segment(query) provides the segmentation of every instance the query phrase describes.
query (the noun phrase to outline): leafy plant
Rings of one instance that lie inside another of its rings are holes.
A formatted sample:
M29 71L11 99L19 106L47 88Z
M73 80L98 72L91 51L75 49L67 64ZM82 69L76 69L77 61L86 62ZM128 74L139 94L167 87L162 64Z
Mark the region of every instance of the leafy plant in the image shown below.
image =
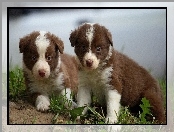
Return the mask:
M164 107L166 107L166 80L165 79L162 79L158 80L158 81L161 87L162 92L164 100Z
M56 114L52 120L52 123L56 123L57 121L58 116L62 114L65 115L66 114L68 110L61 101L61 100L63 97L63 95L59 96L61 95L57 96L53 94L50 98L50 111Z
M151 107L149 102L150 101L145 98L142 98L141 102L142 100L142 104L140 104L141 110L142 108L142 114L141 112L140 117L141 123L146 124L146 122L147 122L145 117L148 115L151 115L150 108Z
M81 107L75 108L69 111L71 116L72 121L75 121L78 116L82 116L82 113L85 107L84 105L83 107Z
M138 119L134 116L133 116L129 110L129 107L121 107L120 112L118 119L118 124L135 124L133 123L138 122Z
M80 116L84 108L85 107L82 107L71 109L72 107L72 101L67 99L66 96L66 94L64 95L55 95L53 94L50 98L50 111L53 111L51 112L56 113L55 117L53 119L53 123L56 123L57 121L58 116L60 115L69 116L70 114L71 118L71 120L74 121L70 123L72 123L74 122L78 115L79 116ZM69 122L68 122L69 125L70 122ZM66 91L64 92L66 93ZM71 96L72 98L72 95Z
M92 121L91 120L91 124L105 124L105 117L103 113L104 112L101 112L101 115L98 111L97 113L97 109L96 111L97 107L92 107L86 106L89 112L90 114L91 112L90 117ZM102 111L102 110L102 108L99 110Z

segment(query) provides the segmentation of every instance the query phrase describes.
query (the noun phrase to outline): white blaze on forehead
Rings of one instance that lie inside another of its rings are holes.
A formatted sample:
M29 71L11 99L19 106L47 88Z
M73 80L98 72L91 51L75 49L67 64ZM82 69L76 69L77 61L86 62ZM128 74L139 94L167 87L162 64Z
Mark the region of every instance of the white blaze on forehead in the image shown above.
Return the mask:
M38 51L40 57L45 57L46 50L50 43L50 42L46 37L46 33L48 33L44 31L40 31L40 35L36 38L36 42L35 43L37 47Z
M50 67L48 63L45 58L45 54L50 43L49 39L46 38L46 33L48 32L43 31L38 32L41 34L36 38L36 39L35 43L37 48L37 51L39 55L39 57L32 70L35 77L40 79L40 78L42 79L42 77L41 77L40 76L38 72L39 70L43 70L45 73L45 74L44 78L48 78L50 74Z
M89 27L91 28L87 29L86 34L86 39L88 40L89 44L89 48L91 48L91 43L93 39L94 31L94 29L93 24L88 24L91 26Z

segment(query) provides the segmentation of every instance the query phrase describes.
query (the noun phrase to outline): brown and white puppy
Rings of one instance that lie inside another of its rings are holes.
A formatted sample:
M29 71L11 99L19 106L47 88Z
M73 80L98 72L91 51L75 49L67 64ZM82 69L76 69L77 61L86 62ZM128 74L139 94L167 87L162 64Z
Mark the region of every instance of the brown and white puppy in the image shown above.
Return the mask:
M49 95L54 94L59 94L64 96L65 94L66 99L67 99L72 102L72 107L75 107L76 104L72 101L71 95L71 91L75 92L76 91L77 81L77 67L75 63L75 59L74 57L67 54L62 54L64 49L64 45L62 41L57 37L49 32L41 31L35 31L28 35L27 35L20 39L19 45L20 53L23 53L23 70L27 89L31 94L31 98L35 104L37 110L41 111L45 111L49 109L50 103ZM65 105L66 106L68 105L68 101Z
M111 33L103 26L96 24L85 23L76 29L70 34L70 38L71 46L73 46L78 59L80 68L79 75L79 83L77 97L77 103L78 107L91 104L91 95L94 94L97 98L99 102L107 107L106 123L109 119L109 123L116 123L120 108L120 105L124 106L128 106L131 108L135 108L141 103L141 99L144 97L150 101L151 106L151 110L156 119L161 123L166 123L165 117L163 103L162 95L160 87L155 79L142 67L128 57L117 51L113 49L113 43ZM86 113L86 109L83 112L84 115Z

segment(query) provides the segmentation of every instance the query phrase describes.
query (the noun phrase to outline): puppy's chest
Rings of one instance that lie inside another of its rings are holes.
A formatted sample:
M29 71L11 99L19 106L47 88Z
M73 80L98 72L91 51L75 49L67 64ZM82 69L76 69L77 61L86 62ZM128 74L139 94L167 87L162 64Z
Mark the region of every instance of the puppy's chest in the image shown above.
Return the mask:
M63 89L65 88L63 84L64 84L64 75L63 73L59 73L59 75L55 78L49 78L45 80L38 80L34 78L31 76L29 77L31 78L29 78L31 82L28 85L30 89L31 92L38 92L43 94L47 94L49 95L55 92L59 92Z
M105 95L106 91L107 91L113 87L110 82L111 81L111 77L113 69L112 67L108 67L104 69L101 69L103 70L97 69L89 72L83 71L82 70L79 74L79 82L81 86L79 87L88 87L92 92L95 96L99 97L103 97Z

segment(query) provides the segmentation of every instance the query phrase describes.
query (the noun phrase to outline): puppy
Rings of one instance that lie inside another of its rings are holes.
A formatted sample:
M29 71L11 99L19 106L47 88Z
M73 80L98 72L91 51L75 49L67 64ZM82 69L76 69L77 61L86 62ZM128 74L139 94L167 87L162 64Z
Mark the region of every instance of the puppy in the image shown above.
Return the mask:
M71 33L69 39L74 50L76 54L80 69L79 74L79 83L77 97L77 103L78 107L91 104L91 95L94 94L97 98L99 102L103 105L107 107L106 122L113 123L117 123L117 118L119 115L120 105L124 106L128 106L131 108L136 108L140 104L143 97L150 101L151 106L151 110L156 119L161 123L166 123L165 117L163 103L162 95L160 87L156 80L142 67L132 60L118 51L114 50L113 45L112 37L110 32L105 27L98 24L85 23L73 31ZM88 109L84 109L83 114L85 114Z
M64 46L62 40L57 37L49 32L41 31L35 31L28 35L27 35L20 39L19 45L20 53L23 53L23 70L27 89L31 95L31 99L35 104L37 110L40 111L44 111L48 110L50 105L50 101L49 96L53 94L61 95L65 96L65 99L69 100L72 104L72 108L76 106L76 103L72 101L71 94L71 90L75 93L77 90L77 67L75 63L75 59L74 57L67 54L63 54ZM64 106L68 107L68 102L66 102Z

